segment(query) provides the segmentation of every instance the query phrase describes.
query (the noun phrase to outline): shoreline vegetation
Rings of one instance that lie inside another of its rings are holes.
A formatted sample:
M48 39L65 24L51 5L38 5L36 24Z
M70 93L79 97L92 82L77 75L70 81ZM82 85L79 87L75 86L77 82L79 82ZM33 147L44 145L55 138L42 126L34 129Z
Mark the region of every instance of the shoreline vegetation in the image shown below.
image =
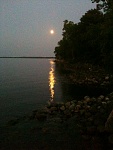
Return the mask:
M62 71L65 73L67 79L72 83L76 85L82 86L86 86L98 88L103 88L103 89L105 88L109 90L110 86L112 89L113 85L113 73L112 71L108 69L108 70L105 68L99 65L93 65L89 63L83 63L79 62L75 63L71 63L67 61L63 60L59 60L55 59L56 65L61 66Z

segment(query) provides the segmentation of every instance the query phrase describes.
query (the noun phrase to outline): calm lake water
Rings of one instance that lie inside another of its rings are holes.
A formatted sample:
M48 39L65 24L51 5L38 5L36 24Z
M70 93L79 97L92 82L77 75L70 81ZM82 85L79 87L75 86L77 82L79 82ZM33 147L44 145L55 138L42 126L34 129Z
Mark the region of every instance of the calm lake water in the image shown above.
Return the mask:
M63 101L69 101L77 98L80 99L84 97L85 95L94 96L98 96L102 94L104 95L106 91L95 89L80 87L74 85L70 83L67 80L63 72L62 71L62 66L55 64L54 59L42 59L20 58L1 58L0 61L0 115L0 123L2 123L11 120L9 119L14 119L30 113L38 108L42 107L47 104L48 101L54 101L58 102Z
M65 101L65 100L70 98L70 94L68 88L69 88L63 77L59 72L57 67L55 67L55 64L53 59L28 59L6 58L2 59L1 57L0 62L0 115L1 113L0 118L1 122L4 122L10 120L8 119L13 119L23 115L32 111L46 104L49 100L54 101Z

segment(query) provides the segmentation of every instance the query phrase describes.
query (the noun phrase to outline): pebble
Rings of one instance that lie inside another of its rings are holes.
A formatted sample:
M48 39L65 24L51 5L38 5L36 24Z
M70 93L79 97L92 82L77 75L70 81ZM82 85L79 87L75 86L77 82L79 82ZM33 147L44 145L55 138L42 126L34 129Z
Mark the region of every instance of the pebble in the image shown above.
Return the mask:
M50 111L57 111L57 107L52 107L51 106Z
M74 110L75 108L75 104L71 104L73 105L70 105L69 110Z
M60 110L64 111L65 110L65 106L61 106L63 107L60 107Z
M69 108L71 104L71 102L66 102L65 105L68 109Z

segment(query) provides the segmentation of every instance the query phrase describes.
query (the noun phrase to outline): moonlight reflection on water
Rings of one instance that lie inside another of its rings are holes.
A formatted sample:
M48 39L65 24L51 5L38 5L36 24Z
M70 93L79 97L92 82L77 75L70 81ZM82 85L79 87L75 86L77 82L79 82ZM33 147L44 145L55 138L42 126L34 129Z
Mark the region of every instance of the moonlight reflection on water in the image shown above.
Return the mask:
M50 60L50 67L49 76L49 80L50 94L50 101L52 102L54 98L54 91L55 81L54 68L54 61Z

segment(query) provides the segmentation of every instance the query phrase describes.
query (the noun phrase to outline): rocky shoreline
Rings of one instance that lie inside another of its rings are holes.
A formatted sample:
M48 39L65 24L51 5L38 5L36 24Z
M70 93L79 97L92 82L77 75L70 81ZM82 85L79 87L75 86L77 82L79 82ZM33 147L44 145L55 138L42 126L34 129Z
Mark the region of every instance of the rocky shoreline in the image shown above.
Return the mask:
M107 89L111 87L113 87L113 75L112 73L101 66L93 65L86 63L87 64L78 63L74 64L70 63L57 60L56 61L55 60L56 64L56 65L61 66L62 73L63 72L65 72L66 76L67 79L71 82L76 85L83 86L85 87L86 86L98 88L103 88Z
M63 131L63 132L67 132L69 129L69 132L74 132L75 129L79 133L82 140L86 146L85 150L86 149L90 148L90 146L94 146L93 147L92 149L97 150L101 150L105 149L111 150L113 147L113 92L106 96L102 95L96 98L92 97L86 96L82 99L78 101L79 100L74 100L66 102L61 102L57 103L49 101L45 107L39 110L35 110L29 115L22 119L25 120L31 121L36 120L37 122L37 128L39 123L40 124L44 123L44 128L41 124L40 130L45 134L49 132L53 132L56 136L62 131L58 131L61 129L55 129L60 125L65 126L65 124L69 124L66 128L67 131ZM18 124L23 120L21 119L16 119L18 120L13 120L9 121L8 126L14 126ZM72 140L73 142L75 137L76 140L76 134L74 134L74 136ZM49 122L49 126L48 128L48 124ZM54 122L54 126L52 125Z
M97 98L93 98L95 97L90 98L89 96L85 96L83 100L79 101L75 100L69 102L63 103L59 103L49 102L48 104L43 110L39 111L33 111L32 115L29 116L30 119L36 119L40 121L45 120L46 120L49 118L54 118L54 121L59 122L63 122L67 121L71 118L74 118L79 129L80 129L81 135L84 139L90 139L90 140L95 137L95 138L99 137L100 139L104 137L106 140L104 144L106 143L108 147L109 146L113 146L113 113L109 116L110 112L111 113L113 106L113 93L108 94L107 96L101 95Z

